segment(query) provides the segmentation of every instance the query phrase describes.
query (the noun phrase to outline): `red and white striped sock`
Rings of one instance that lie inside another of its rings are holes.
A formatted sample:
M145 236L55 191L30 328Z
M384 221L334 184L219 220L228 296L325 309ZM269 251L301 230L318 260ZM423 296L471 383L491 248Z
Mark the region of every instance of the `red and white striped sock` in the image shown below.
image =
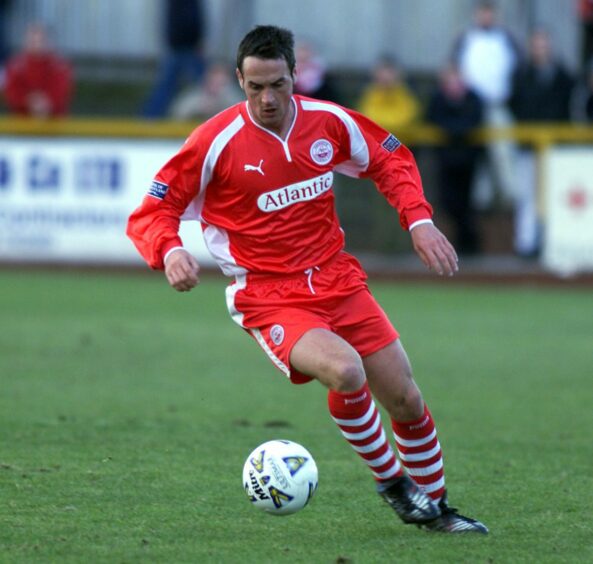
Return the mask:
M428 407L425 405L423 416L418 420L403 422L397 422L392 419L392 427L400 460L411 478L434 500L438 502L444 493L445 485L442 451L437 437L435 425Z
M331 389L328 394L328 403L330 414L341 430L342 434L368 466L377 482L387 482L403 474L403 470L390 445L381 422L380 415L373 400L368 384L366 382L360 390L350 393L342 393Z

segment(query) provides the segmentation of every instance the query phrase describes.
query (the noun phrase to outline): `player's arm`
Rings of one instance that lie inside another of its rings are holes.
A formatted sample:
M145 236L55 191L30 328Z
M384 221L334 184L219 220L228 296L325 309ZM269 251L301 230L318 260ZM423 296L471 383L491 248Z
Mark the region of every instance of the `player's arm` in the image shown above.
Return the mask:
M456 252L448 240L432 223L432 208L424 196L420 174L413 155L409 149L403 145L392 135L367 118L359 114L352 113L364 136L368 150L368 166L359 176L371 178L391 205L398 210L402 228L410 232L414 250L426 266L438 274L452 276L458 269Z
M128 220L127 233L143 257L151 268L163 270L171 286L180 291L188 291L198 283L199 264L184 248L178 233L181 217L192 200L200 190L199 175L200 167L199 150L193 145L191 136L180 152L171 159L158 173L142 203L132 214Z
M424 264L431 270L439 275L453 276L458 270L458 259L455 249L440 230L432 222L432 208L424 196L419 172L414 158L410 150L403 145L398 146L393 153L386 152L382 144L375 148L377 154L376 161L371 163L371 169L374 173L374 179L379 189L385 196L391 205L398 210L401 224L403 228L409 231L414 249Z
M448 240L431 221L424 223L420 222L411 226L410 231L413 247L415 251L426 266L438 274L451 276L458 271L458 258L455 249Z
M198 276L200 268L199 264L193 255L181 247L171 249L164 260L164 266L166 278L171 286L178 291L182 292L189 291L195 287L200 281Z

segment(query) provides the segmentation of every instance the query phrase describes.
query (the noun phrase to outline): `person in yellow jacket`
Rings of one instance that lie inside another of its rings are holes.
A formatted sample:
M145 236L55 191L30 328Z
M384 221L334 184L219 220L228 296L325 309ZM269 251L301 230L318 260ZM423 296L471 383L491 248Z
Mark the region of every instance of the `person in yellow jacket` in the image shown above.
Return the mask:
M404 82L402 71L394 59L388 55L383 55L376 62L373 68L371 81L364 91L359 103L359 111L391 132L395 132L419 119L421 112L421 105L418 99Z

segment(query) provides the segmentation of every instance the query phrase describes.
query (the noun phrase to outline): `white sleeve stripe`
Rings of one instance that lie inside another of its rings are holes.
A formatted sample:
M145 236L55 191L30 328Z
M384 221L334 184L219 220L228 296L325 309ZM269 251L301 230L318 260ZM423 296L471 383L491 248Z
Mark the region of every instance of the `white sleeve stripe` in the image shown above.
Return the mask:
M200 189L196 198L194 198L185 211L181 218L183 220L193 219L200 220L206 192L207 186L212 177L212 172L223 150L232 138L245 124L243 117L239 115L214 138L209 148L203 163L200 181Z
M345 126L349 134L350 140L350 160L340 165L341 170L345 173L363 172L368 168L369 162L369 151L368 146L357 123L347 112L338 106L323 102L315 102L302 100L301 103L303 110L310 111L325 111L336 115L342 122Z

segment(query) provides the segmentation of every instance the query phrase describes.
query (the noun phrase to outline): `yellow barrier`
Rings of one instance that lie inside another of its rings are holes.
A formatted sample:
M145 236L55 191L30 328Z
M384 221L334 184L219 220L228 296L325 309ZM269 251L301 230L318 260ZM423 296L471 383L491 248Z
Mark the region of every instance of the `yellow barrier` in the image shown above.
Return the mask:
M57 136L80 137L149 138L185 138L196 127L197 123L166 121L148 121L128 119L92 119L72 118L43 120L20 117L5 117L0 119L0 135L52 137Z
M199 123L195 122L185 122L166 120L149 121L136 119L69 118L42 120L31 118L5 116L0 118L0 135L52 137L60 136L73 137L144 138L186 138ZM552 145L564 143L589 144L593 143L593 126L579 124L557 123L543 124L537 123L523 123L507 128L481 128L476 130L471 137L475 143L486 143L493 140L508 139L531 146L536 152L540 173L544 154ZM400 130L396 134L401 141L412 146L437 146L446 143L446 135L437 127L424 123L419 123ZM542 211L542 175L538 174L539 207Z
M1 117L0 122L0 135L33 136L65 136L135 138L184 138L199 124L194 122L184 122L164 120L149 121L134 119L69 118L44 120L16 117ZM509 128L491 129L482 128L477 130L472 137L474 141L481 143L497 139L510 139L532 146L536 149L545 149L554 144L561 143L573 143L586 144L593 143L593 126L567 123L541 124L524 123ZM428 124L420 123L395 132L400 140L409 145L441 145L446 141L446 137L439 128Z
M150 121L137 119L72 118L41 120L30 118L3 116L0 120L0 136L9 137L37 137L49 139L59 137L85 137L131 139L184 139L198 126L199 122L184 122L165 120ZM560 144L593 145L593 125L561 123L546 124L522 123L512 127L495 129L483 128L477 129L471 136L472 142L485 144L495 140L507 139L533 148L537 159L537 182L538 212L542 218L546 216L545 203L546 184L544 170L546 155L550 148ZM395 132L400 140L411 147L434 147L446 144L446 135L437 127L424 123L418 123Z

